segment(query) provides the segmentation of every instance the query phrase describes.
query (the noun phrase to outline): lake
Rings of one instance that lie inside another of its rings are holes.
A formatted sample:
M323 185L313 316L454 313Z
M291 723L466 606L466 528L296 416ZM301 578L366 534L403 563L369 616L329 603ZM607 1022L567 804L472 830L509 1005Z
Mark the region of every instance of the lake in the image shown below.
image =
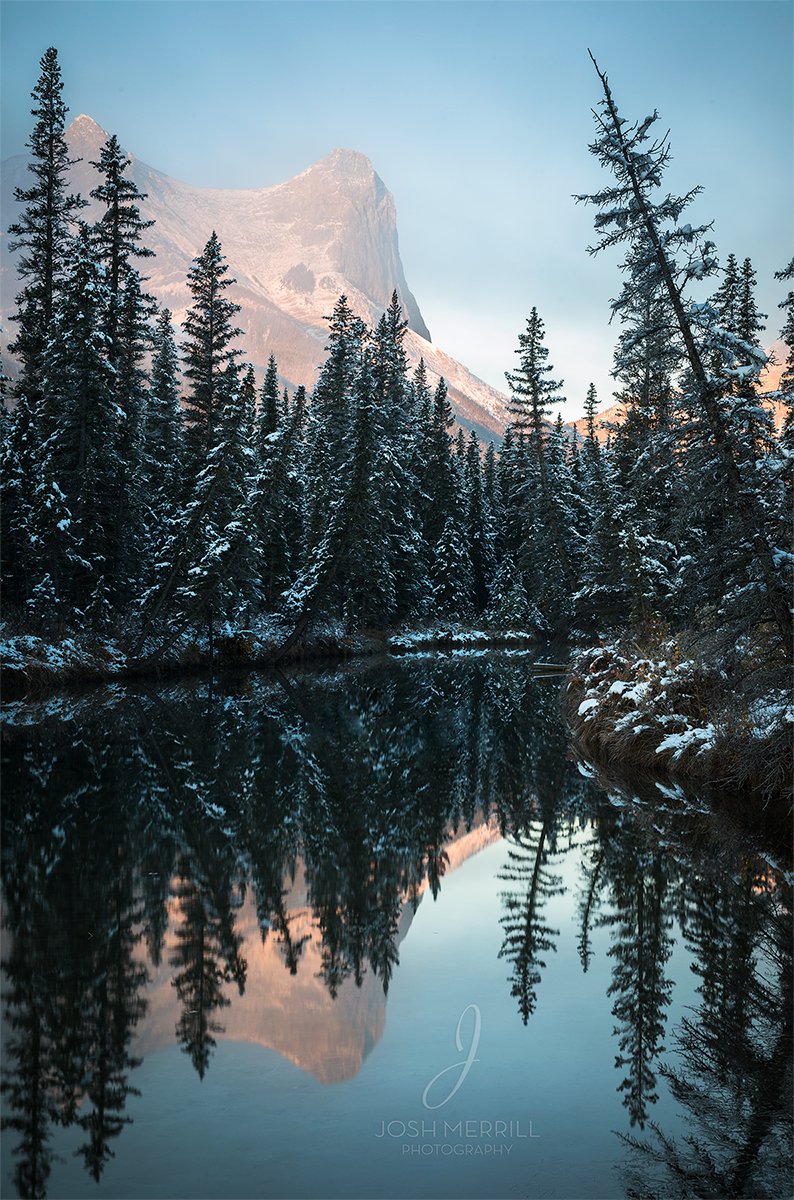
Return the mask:
M526 654L491 653L366 662L335 669L108 688L11 707L3 741L3 1195L67 1197L454 1197L458 1198L781 1197L791 1190L792 882L776 846L755 842L695 790L662 781L629 786L602 778L572 753L558 712L560 680L536 675Z

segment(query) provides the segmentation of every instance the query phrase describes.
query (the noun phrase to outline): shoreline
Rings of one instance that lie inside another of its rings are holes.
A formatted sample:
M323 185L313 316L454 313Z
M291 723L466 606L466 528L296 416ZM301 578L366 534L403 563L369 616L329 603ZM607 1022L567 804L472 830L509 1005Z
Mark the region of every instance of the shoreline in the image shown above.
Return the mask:
M277 654L286 631L272 627L261 631L236 631L216 637L214 652L211 656L206 638L182 639L161 659L154 661L151 654L129 659L120 642L113 639L85 638L76 635L51 641L33 634L8 635L0 639L0 672L4 702L35 701L59 691L131 681L243 670L272 670L301 663L315 665L384 655L399 658L428 653L473 652L500 649L528 652L538 647L537 637L529 632L474 630L450 625L408 630L364 630L350 634L338 628L322 626L283 655ZM557 662L543 665L555 671L566 669Z

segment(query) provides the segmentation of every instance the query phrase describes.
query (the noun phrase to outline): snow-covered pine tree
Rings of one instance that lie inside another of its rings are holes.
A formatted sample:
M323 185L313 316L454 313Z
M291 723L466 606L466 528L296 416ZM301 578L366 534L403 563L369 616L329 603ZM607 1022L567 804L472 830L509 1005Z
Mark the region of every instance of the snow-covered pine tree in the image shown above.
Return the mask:
M509 553L518 568L527 594L534 596L534 576L528 554L528 549L532 544L532 526L534 511L527 499L529 492L529 469L525 433L511 423L507 427L503 439L497 466L497 477L500 500L500 521L495 527L497 559Z
M143 470L147 501L147 518L149 557L157 561L172 531L172 527L184 498L184 433L180 401L178 358L170 311L164 307L158 316L154 339L154 355L152 363L144 432Z
M494 442L489 442L486 449L483 471L483 480L485 500L491 514L491 518L495 523L500 503L499 484L497 465L497 456Z
M477 616L487 607L489 586L494 570L494 533L485 497L480 445L475 430L470 430L464 478L464 497L463 528L471 563L472 596L470 605Z
M513 372L505 372L511 394L509 408L516 431L524 445L526 473L520 502L529 507L531 523L525 544L518 549L518 559L532 599L536 598L545 619L563 627L575 586L575 572L570 556L571 516L562 498L556 495L550 471L548 450L550 405L565 400L561 392L562 383L548 377L553 370L546 345L544 324L533 306L525 331L519 334L519 368Z
M85 201L67 191L67 173L76 160L70 160L64 133L67 108L62 99L63 84L57 50L50 47L40 61L41 74L32 94L36 106L30 111L36 120L27 144L32 156L28 168L35 179L31 187L15 189L15 200L24 206L19 218L9 229L9 251L23 251L16 270L24 285L16 300L17 310L12 319L18 323L18 333L8 349L20 359L20 373L16 391L17 399L34 409L39 398L43 357L58 295L62 285L65 261L70 239L70 225Z
M34 588L48 577L61 604L96 626L105 626L119 599L117 569L124 530L120 518L124 468L119 456L119 428L122 416L114 400L116 376L107 356L107 340L101 326L108 297L103 272L95 260L88 226L83 225L70 255L52 321L42 380L43 397L39 412L40 444L36 453L38 481L31 508L31 539L36 566Z
M441 376L435 389L432 404L425 461L425 474L421 482L421 490L424 498L423 513L423 533L427 546L434 547L440 538L448 518L455 513L459 492L453 460L452 438L449 431L454 421L445 380Z
M16 403L8 432L0 497L3 527L2 548L2 575L5 600L23 604L28 599L37 569L30 560L30 524L34 490L41 485L37 475L41 435L38 425L38 410L41 401L43 362L55 306L63 282L64 268L70 242L70 225L85 201L67 191L68 172L75 160L70 160L64 133L67 108L62 99L63 82L56 48L48 48L40 62L41 74L32 93L34 126L27 144L32 158L28 166L34 181L29 188L15 188L15 201L25 207L9 229L9 251L22 251L16 269L23 286L16 298L16 310L11 319L18 327L8 350L19 359L19 375L13 390Z
M279 428L280 420L281 399L277 365L275 357L272 353L269 358L260 396L260 404L257 428L257 446L261 453L267 438Z
M352 311L346 298L343 294L338 300L328 321L329 335L326 360L320 371L306 419L307 554L311 553L323 543L329 515L340 502L344 470L349 454L355 388L367 337L366 325Z
M242 367L239 395L241 411L241 420L244 435L249 445L256 448L257 403L256 382L253 364L247 364Z
M376 378L375 351L371 350L365 356L358 373L355 392L355 410L350 465L343 509L345 530L345 555L340 571L345 620L349 628L372 625L382 628L388 626L394 615L397 603L396 585L392 563L392 523L382 463L383 412L379 411Z
M145 362L153 346L153 331L150 324L155 312L154 303L142 292L138 272L129 266L125 272L122 289L115 300L110 296L111 307L118 306L114 345L107 339L108 350L112 353L115 370L115 398L122 415L118 436L118 458L124 475L119 482L120 509L118 518L122 534L119 546L119 557L114 570L114 594L119 605L125 605L140 594L140 586L146 574L146 562L150 543L148 531L148 502L144 444L149 382Z
M256 455L246 436L244 416L239 396L238 364L230 358L214 386L213 443L195 480L190 501L184 511L174 546L181 546L181 567L172 607L182 622L207 631L211 657L218 623L245 621L260 605L262 566L257 524L252 517L250 500L257 472ZM167 555L177 561L176 553Z
M488 626L499 632L507 630L543 634L549 629L536 606L531 604L523 585L521 576L514 563L511 555L507 552L503 557L498 569L491 583L488 606L485 613L485 621Z
M121 149L117 137L114 133L102 146L99 159L91 162L103 180L89 194L105 208L92 230L98 260L105 266L109 300L104 328L109 340L109 354L114 365L121 349L117 344L121 306L121 296L131 265L130 259L153 257L153 251L141 243L142 233L153 225L155 221L142 219L137 203L148 198L126 174L132 160Z
M583 453L585 462L591 475L597 473L597 466L599 458L600 445L596 430L596 419L598 404L597 392L594 384L591 382L588 387L584 408L584 415L586 423L586 432L583 444Z
M450 516L434 549L430 570L431 602L430 612L432 617L455 622L469 622L474 614L472 562L464 531L454 517Z
M624 554L620 527L623 499L612 456L608 449L602 448L597 461L597 470L588 480L584 499L588 509L586 542L584 547L580 587L574 598L575 624L581 630L591 632L625 624L629 615L629 603Z
M271 353L262 386L255 438L256 455L259 468L267 480L268 503L260 507L258 519L260 545L263 567L262 594L266 606L272 610L277 604L278 597L288 586L296 571L302 549L303 519L303 498L300 488L296 489L291 458L303 450L289 415L289 404L282 400L276 359Z
M389 565L395 588L395 615L401 618L420 611L427 593L427 581L423 568L427 559L419 519L421 508L420 486L414 470L417 460L414 445L417 432L412 409L412 389L407 376L407 357L403 343L407 322L404 318L398 295L394 290L388 309L379 322L372 339L372 375L374 387L374 414L377 455L376 469L382 508L381 518L388 529Z
M189 383L189 390L185 399L186 441L188 457L187 467L190 478L196 479L203 470L207 455L218 445L217 428L223 396L218 392L228 385L227 366L236 363L242 352L231 344L243 332L233 324L233 318L241 307L226 297L226 290L236 281L228 277L228 266L217 234L213 231L201 254L195 259L188 273L188 287L192 296L192 304L184 323L185 340L183 351L185 365L184 374Z
M653 198L661 184L670 153L667 135L651 142L651 132L659 114L655 113L632 125L621 119L606 76L593 59L604 97L595 115L597 136L590 150L615 177L615 182L594 195L576 197L599 208L595 221L600 239L590 252L625 243L630 247L631 288L612 304L620 312L630 296L654 296L663 286L677 326L690 377L689 390L705 430L714 447L713 465L729 506L735 513L739 540L749 545L754 579L750 585L759 609L775 622L789 658L794 647L789 583L783 572L784 561L766 535L764 511L757 491L742 469L742 453L707 365L720 344L731 357L738 351L754 359L752 348L715 328L713 308L688 302L685 294L690 283L712 274L716 266L713 243L706 237L709 227L678 223L682 213L701 189L695 188L684 196Z
M770 411L762 405L759 398L761 369L767 360L759 339L765 327L765 315L759 312L755 298L756 275L750 259L746 257L739 269L734 255L729 255L722 284L709 302L717 315L719 332L715 334L718 344L714 359L713 375L719 382L725 412L734 428L733 435L740 453L755 462L775 435ZM726 334L732 339L726 346L724 339Z

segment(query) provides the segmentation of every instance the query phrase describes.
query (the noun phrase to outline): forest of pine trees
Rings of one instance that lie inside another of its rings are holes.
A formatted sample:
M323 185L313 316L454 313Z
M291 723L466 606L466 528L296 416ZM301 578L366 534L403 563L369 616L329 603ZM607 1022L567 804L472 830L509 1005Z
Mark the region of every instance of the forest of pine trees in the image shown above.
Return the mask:
M762 645L765 663L791 649L787 542L794 426L794 292L783 301L788 358L775 402L786 418L776 425L761 392L763 314L757 310L753 264L732 254L720 265L707 227L680 223L696 191L656 201L670 150L666 138L653 141L654 116L632 126L620 119L606 78L592 151L614 177L599 194L582 198L596 207L597 249L622 246L624 284L612 306L621 326L613 367L623 418L603 435L593 386L582 399L587 421L581 437L553 413L562 396L540 314L532 308L508 377L511 418L499 450L457 431L444 380L430 381L423 362L411 371L403 344L406 325L396 293L374 330L366 327L341 295L328 319L327 355L312 393L283 391L273 355L262 380L245 360L230 289L233 270L214 231L188 273L191 306L180 332L146 290L146 198L127 177L128 160L112 135L101 150L91 197L105 209L92 225L80 219L85 200L70 194L62 82L56 49L45 53L34 99L29 188L16 190L21 214L9 232L21 280L9 350L19 368L2 413L2 559L7 630L56 639L75 629L117 639L128 657L155 659L186 635L215 642L274 617L292 643L320 619L334 619L347 630L417 627L439 621L553 639L657 622L709 631L725 653L747 638ZM794 260L778 277L791 280Z

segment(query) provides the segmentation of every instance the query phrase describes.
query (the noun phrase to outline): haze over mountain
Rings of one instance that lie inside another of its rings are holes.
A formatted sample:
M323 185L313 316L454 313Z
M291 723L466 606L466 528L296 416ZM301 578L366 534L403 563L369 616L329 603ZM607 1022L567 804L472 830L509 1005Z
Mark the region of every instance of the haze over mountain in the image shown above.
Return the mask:
M424 357L433 385L440 374L448 381L451 402L461 423L493 438L501 433L506 422L506 398L432 344L418 304L408 286L400 260L394 200L367 157L353 149L337 149L284 184L259 189L233 190L198 188L172 178L132 157L128 174L149 198L140 205L143 217L156 221L145 238L157 257L141 261L142 272L149 276L148 290L173 311L176 323L181 324L190 300L185 277L192 260L202 249L214 228L237 282L229 295L243 307L238 318L245 358L262 371L271 353L275 354L283 381L312 388L325 355L328 316L341 292L346 294L353 309L371 325L379 319L396 287L407 318L406 348L412 364ZM72 187L87 198L100 177L90 163L97 160L108 134L91 118L81 114L70 124L66 136L73 157L81 160L72 169ZM25 156L18 156L3 163L2 227L5 232L18 213L13 188L30 186ZM5 234L2 245L2 319L5 330L19 284ZM82 215L89 220L99 213L93 201Z

